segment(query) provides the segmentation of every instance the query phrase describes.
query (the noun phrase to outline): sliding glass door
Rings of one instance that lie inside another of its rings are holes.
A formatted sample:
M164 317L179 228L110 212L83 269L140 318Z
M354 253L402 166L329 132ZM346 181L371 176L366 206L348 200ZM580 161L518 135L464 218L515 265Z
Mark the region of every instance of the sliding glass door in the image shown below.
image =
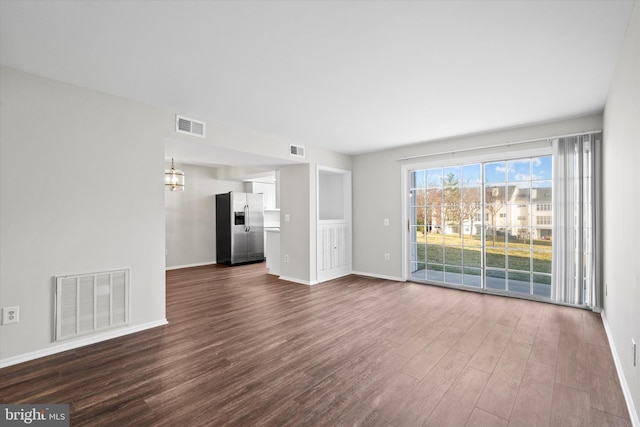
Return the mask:
M553 206L552 189L552 156L527 158L492 162L463 164L410 171L410 271L412 280L438 283L530 295L548 299L551 294L552 215Z

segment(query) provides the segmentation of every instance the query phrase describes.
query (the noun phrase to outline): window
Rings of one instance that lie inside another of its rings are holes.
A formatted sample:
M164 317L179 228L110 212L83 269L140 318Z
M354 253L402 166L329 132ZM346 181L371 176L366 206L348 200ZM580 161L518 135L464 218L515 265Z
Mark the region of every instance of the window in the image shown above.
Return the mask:
M536 219L536 225L551 225L552 223L551 216L537 216Z
M410 279L464 287L474 287L496 292L525 295L550 301L595 309L601 309L602 241L597 229L602 216L600 172L601 132L594 132L549 139L550 147L543 156L492 161L486 153L480 154L489 161L441 165L435 163L421 170L408 170L411 186L410 191L412 203L409 207L409 263Z
M411 171L410 232L411 236L410 267L412 279L507 292L532 295L543 298L551 298L551 285L552 231L551 227L552 197L552 156L545 156L492 162L465 164ZM550 215L534 216L542 208ZM535 216L534 225L528 222Z

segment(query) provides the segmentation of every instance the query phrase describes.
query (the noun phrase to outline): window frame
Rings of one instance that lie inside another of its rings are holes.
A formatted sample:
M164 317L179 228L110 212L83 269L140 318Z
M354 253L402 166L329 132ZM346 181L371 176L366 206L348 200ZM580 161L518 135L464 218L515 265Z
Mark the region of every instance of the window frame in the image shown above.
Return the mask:
M527 144L520 145L515 149L511 149L500 151L493 149L481 149L477 151L467 151L463 153L439 154L432 157L426 155L424 160L401 165L401 172L403 223L408 225L403 233L402 252L403 265L402 270L402 281L412 280L410 269L411 264L410 219L409 192L411 188L411 171L460 166L472 163L483 163L498 162L546 156L553 156L551 141L547 139L539 139ZM464 289L474 291L507 295L527 299L549 301L547 298L524 294L518 294L514 292L500 291L484 288L463 287ZM455 289L461 289L461 287L444 283L437 283L438 286L451 287ZM552 205L554 202L555 194L552 194ZM531 200L532 210L535 203ZM536 227L533 223L529 227ZM551 179L553 182L553 173Z

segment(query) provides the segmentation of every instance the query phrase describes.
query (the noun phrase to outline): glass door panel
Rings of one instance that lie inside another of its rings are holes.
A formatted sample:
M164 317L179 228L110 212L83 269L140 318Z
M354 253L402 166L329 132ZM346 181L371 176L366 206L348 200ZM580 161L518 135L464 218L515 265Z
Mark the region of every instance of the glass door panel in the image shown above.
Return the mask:
M508 176L507 180L510 182L529 182L531 179L531 159L519 159L517 160L512 160L508 162Z
M481 268L482 266L482 255L481 248L477 247L477 248L470 247L470 248L465 247L463 250L463 265L468 267Z
M462 266L462 248L459 246L445 246L444 248L445 260L444 258L445 264L453 266Z
M482 286L482 270L478 268L471 268L465 267L463 271L464 276L463 277L463 285L479 288L483 287Z
M506 182L506 161L500 161L498 162L484 163L484 172L485 170L484 179L484 184L498 183L502 183Z
M441 243L439 244L427 244L426 247L427 258L427 262L434 264L444 264L444 248Z
M506 289L506 271L487 268L485 271L485 278L486 288L494 290L505 291Z
M458 266L445 265L445 272L444 281L449 284L462 285L463 283L462 267Z
M543 275L533 273L533 295L534 295L546 298L551 298L551 275Z
M426 280L424 261L425 243L420 229L420 225L424 220L424 201L425 171L419 170L411 172L410 177L409 202L409 244L410 262L409 266L411 274L411 278L417 280Z
M508 287L508 291L513 292L525 294L530 294L530 274L527 272L523 272L508 270L508 281L507 283Z
M488 247L485 252L486 260L486 265L488 268L499 269L506 269L506 250L498 248Z
M414 171L411 176L410 252L411 277L420 280L525 294L549 299L551 293L552 205L551 156L539 157L463 165Z

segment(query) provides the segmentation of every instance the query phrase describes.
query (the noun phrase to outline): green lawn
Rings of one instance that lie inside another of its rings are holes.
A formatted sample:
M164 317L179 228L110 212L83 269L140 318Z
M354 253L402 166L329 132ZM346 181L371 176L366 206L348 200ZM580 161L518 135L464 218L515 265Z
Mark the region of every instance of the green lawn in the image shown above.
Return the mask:
M551 240L534 240L531 248L534 253L530 253L530 245L521 241L511 240L505 243L505 237L496 237L496 241L494 246L492 239L487 239L486 256L486 266L495 268L515 270L538 273L551 273ZM424 263L444 264L480 268L482 252L479 237L472 236L444 235L427 233L426 239L422 233L417 234L417 262Z

